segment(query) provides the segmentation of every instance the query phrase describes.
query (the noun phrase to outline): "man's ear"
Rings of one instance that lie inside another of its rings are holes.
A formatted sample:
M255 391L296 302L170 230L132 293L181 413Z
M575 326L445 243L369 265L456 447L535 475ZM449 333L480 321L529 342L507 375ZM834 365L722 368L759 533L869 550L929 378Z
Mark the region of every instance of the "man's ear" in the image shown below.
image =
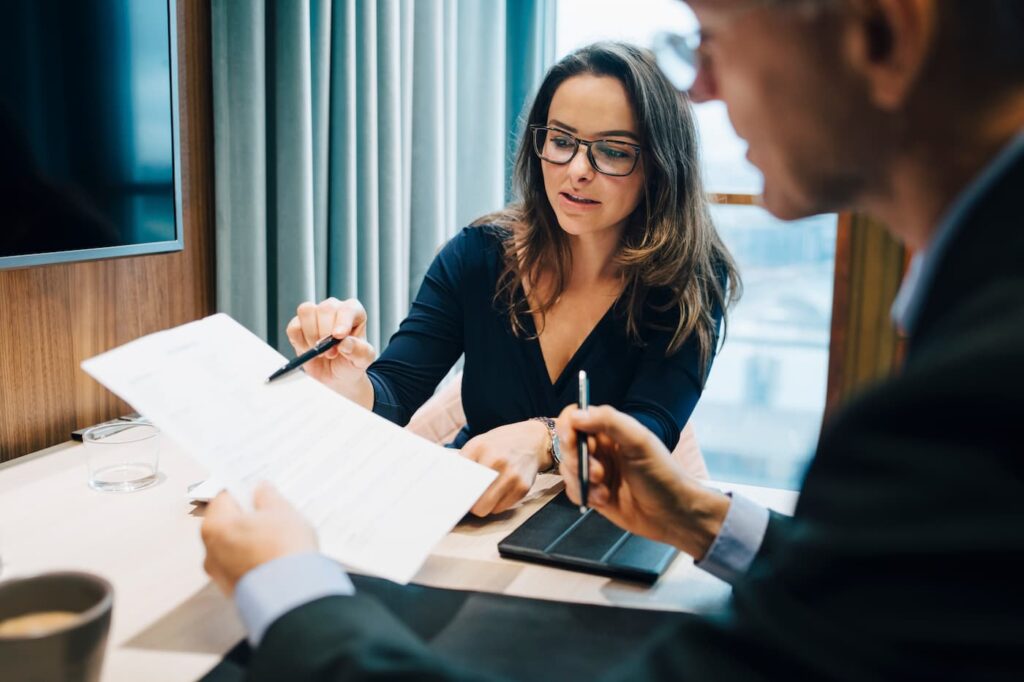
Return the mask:
M862 78L874 103L881 109L894 110L902 107L931 56L936 38L937 12L936 2L948 0L853 0L850 4L851 9L845 18L844 45L850 65Z

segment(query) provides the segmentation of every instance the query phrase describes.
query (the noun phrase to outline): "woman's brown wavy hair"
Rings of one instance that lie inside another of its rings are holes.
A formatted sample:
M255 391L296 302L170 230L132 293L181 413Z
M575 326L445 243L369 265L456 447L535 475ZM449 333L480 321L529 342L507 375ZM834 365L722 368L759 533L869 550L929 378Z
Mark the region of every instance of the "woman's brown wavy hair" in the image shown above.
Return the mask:
M559 225L545 192L540 158L534 153L529 125L547 125L548 111L555 91L567 79L583 74L614 77L624 85L638 123L645 184L642 202L628 219L616 260L625 281L624 289L615 304L625 314L629 336L643 345L642 327L655 326L644 308L663 313L677 307L679 316L666 354L674 354L693 333L699 338L702 367L707 367L718 337L713 312L721 309L724 323L726 308L740 296L741 282L733 260L721 240L711 220L701 178L696 127L688 99L673 88L656 65L650 52L622 42L599 42L577 50L554 65L543 80L524 124L513 173L514 202L503 210L476 220L475 225L490 224L505 228L505 262L494 300L507 308L514 333L526 334L520 315L537 312L542 316L553 306L567 286L572 264L569 238ZM540 273L551 273L553 287L539 294ZM647 296L652 289L667 290L671 295L656 303ZM534 310L519 289L524 280L534 296Z

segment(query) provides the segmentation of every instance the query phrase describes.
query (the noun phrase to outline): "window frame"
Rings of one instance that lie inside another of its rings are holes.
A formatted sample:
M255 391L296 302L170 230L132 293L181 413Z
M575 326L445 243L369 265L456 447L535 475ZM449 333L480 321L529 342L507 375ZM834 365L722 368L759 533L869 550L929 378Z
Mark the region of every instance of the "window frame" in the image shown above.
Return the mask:
M838 218L825 406L823 420L827 420L845 400L865 386L891 375L901 362L904 353L905 341L890 320L890 309L907 267L909 256L901 244L892 237L881 223L862 213L840 212ZM709 203L717 205L755 206L760 204L757 194L712 192L708 194Z

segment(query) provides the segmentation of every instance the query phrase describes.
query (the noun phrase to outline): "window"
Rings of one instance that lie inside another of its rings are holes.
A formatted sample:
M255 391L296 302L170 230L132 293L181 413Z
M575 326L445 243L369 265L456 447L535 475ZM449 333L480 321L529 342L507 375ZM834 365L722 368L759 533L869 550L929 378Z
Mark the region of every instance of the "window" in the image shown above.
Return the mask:
M817 216L790 224L775 219L752 203L763 183L759 172L745 160L745 143L734 134L722 103L696 105L707 189L716 195L712 212L720 233L739 264L746 292L730 315L727 341L715 361L705 392L692 417L712 478L777 487L797 488L815 446L825 403L837 220L835 215ZM669 27L683 32L697 23L687 6L675 0L632 0L626 13L620 0L559 0L557 5L556 58L597 39L616 39L648 46L655 33Z

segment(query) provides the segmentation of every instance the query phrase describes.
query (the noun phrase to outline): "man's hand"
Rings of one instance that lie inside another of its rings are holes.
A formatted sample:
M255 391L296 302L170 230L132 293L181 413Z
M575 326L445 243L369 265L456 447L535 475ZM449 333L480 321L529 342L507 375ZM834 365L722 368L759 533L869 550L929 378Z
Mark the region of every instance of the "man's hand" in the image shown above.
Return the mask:
M550 465L550 436L545 425L538 421L530 420L499 427L471 439L461 449L462 456L497 471L499 475L470 510L475 515L481 517L509 509L521 500L531 488L539 470Z
M576 430L587 433L591 452L588 504L617 525L633 533L675 546L697 559L702 558L718 533L730 505L727 496L705 488L684 473L662 442L633 418L607 406L591 407L586 414L569 405L561 414L559 435L564 454L561 470L569 497L576 505L581 502L576 451Z
M204 568L221 590L230 597L237 583L248 571L274 559L292 554L316 550L318 545L315 531L302 515L269 484L261 482L254 492L253 501L254 511L245 513L229 493L221 492L207 507L200 532L207 551Z

